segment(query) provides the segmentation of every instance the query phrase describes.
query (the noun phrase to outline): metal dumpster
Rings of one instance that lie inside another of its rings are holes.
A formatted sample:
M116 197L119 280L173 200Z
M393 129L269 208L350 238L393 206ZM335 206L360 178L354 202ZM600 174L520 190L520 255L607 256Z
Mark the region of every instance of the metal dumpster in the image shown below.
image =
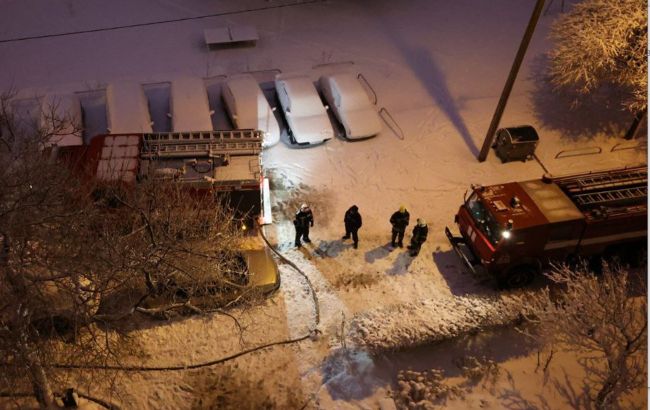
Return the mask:
M525 161L533 158L534 153L539 140L538 134L532 126L526 125L523 126L502 128L497 131L497 135L494 147L497 155L503 163L518 160Z

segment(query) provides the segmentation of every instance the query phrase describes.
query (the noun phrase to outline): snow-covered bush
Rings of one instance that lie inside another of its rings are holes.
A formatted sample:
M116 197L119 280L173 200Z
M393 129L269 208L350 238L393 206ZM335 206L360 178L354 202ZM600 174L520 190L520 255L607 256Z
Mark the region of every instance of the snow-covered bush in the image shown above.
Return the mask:
M433 369L420 372L409 370L403 370L398 373L397 382L398 391L394 395L395 404L398 409L416 409L427 410L436 408L436 404L440 404L445 400L459 395L461 391L458 387L449 385L445 383L444 371L437 369Z
M505 294L498 297L482 297L472 296L458 297L442 296L417 302L398 304L363 312L351 319L349 334L353 342L372 351L379 351L409 348L448 339L487 328L513 323L519 319L525 307L519 296Z
M604 85L617 84L629 92L629 96L624 103L625 108L634 112L641 111L647 107L647 2L640 0L584 0L575 5L572 10L565 14L553 25L551 36L556 48L550 53L551 61L550 72L554 83L559 86L571 86L583 93L589 93Z
M557 267L547 276L561 288L552 292L547 289L526 300L535 310L533 321L538 324L537 331L548 352L547 368L555 350L570 351L578 357L586 375L585 383L589 388L582 393L580 399L588 404L588 408L602 409L617 408L630 408L626 396L640 391L646 386L647 362L647 295L645 271L640 278L632 277L626 269L613 268L604 263L602 273L594 276L585 266L572 269L567 266ZM556 384L562 386L565 380L555 380ZM567 396L567 402L573 402L576 398ZM557 389L561 393L567 390Z
M469 383L476 384L480 382L489 385L494 385L500 374L500 370L497 363L488 357L483 356L479 357L469 356L465 356L456 360L455 361L456 366L460 369L463 376Z

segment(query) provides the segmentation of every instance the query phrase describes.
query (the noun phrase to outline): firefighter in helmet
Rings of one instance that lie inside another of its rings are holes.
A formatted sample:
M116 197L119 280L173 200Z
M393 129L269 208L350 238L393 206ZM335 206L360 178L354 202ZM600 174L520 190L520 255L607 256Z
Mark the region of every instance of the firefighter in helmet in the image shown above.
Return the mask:
M312 211L308 205L309 204L303 203L298 211L296 212L294 221L293 222L296 230L295 241L295 246L300 248L301 244L301 237L304 242L309 243L312 241L309 238L309 231L310 225L312 228L314 224Z
M361 215L358 211L358 208L355 204L346 211L344 218L345 234L342 238L343 240L348 239L352 236L353 242L353 248L356 249L358 248L358 231L362 225L362 219Z
M424 219L418 218L417 223L413 230L412 235L411 242L408 247L411 256L417 256L421 248L422 244L426 241L428 233L428 227Z
M410 215L405 206L401 205L398 211L394 212L389 220L392 226L391 246L396 247L396 241L397 239L397 244L400 248L403 247L403 240L406 228L410 221Z

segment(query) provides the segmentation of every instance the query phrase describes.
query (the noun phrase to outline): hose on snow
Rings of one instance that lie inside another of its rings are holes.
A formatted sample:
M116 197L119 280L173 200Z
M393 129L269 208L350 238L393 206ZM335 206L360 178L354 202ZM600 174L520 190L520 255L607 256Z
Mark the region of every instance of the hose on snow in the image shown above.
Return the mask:
M315 330L320 323L320 315L319 302L315 291L312 283L308 276L293 262L280 253L277 249L271 245L266 236L264 232L264 227L262 226L260 230L263 239L267 245L282 261L290 266L295 270L302 276L303 276L309 286L314 306L315 321L315 325L313 331Z

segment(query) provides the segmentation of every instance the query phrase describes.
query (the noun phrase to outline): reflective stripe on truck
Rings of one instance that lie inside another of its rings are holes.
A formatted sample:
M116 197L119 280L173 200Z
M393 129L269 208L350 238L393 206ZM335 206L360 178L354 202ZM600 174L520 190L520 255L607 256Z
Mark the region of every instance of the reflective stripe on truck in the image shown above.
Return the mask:
M582 245L589 245L601 243L611 242L619 240L626 239L639 238L647 236L647 230L642 230L640 231L636 231L616 234L604 236L595 237L584 239L579 243Z

